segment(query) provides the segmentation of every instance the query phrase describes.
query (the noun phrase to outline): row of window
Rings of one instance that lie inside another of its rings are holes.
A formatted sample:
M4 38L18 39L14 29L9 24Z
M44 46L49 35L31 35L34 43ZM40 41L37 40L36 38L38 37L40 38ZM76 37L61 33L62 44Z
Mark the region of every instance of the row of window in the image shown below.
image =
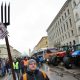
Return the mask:
M62 34L68 31L69 31L69 24L71 28L72 26L71 17L68 22L67 20L66 23L62 24L64 25L56 29L52 29L51 34L53 34L54 38L61 36Z
M51 32L55 31L55 29L58 33L59 32L62 32L62 34L64 29L64 32L69 29L69 26L72 27L72 21L70 17L68 21L65 22L67 23L64 23L62 27L60 27L57 28L58 30L56 30L56 25L55 27L54 25L53 28L52 27ZM60 30L60 28L61 28L61 31ZM60 26L60 25L59 24L59 26Z
M73 8L77 7L78 5L79 3L80 5L80 0L76 1L77 0L73 0ZM74 16L75 16L76 21L78 21L80 18L79 13L77 11Z
M74 31L72 29L71 31L63 35L62 36L60 40L60 42L64 41L64 40L69 38L73 36L74 36ZM52 40L58 39L54 36L56 35L49 37L51 41Z
M65 18L70 14L70 10L68 9L66 10L68 11L64 13L64 16L61 16L63 17L58 20L60 21L57 21L56 26L57 28L58 24L59 26L61 22L65 20L63 19L67 19ZM75 15L76 21L80 19L79 17L79 13L78 15L77 11ZM73 2L74 7L77 5L75 1L75 0Z
M70 13L69 9L66 10L68 11L64 13L64 16L61 16L63 17L58 20L60 21L57 21L56 26L60 25L60 23L66 19L66 18Z
M73 40L69 42L64 44L64 46L67 45L75 45L77 43L75 42L77 41ZM57 41L55 42L53 43L55 44L59 43L61 42ZM54 46L51 44L54 44L50 42L49 45L52 46L50 45Z
M77 43L75 42L77 41L73 40L69 42L64 44L64 46L67 45L75 45ZM57 41L53 43L49 43L50 46L53 46L53 44L56 44L61 42L57 42Z
M79 12L78 14L76 11L75 16L76 21L80 20Z
M61 42L64 41L65 39L70 38L71 36L74 36L74 31L73 30L69 30L70 27L72 27L72 21L71 18L67 21L65 23L63 23L64 20L66 20L67 16L69 16L70 13L70 10L68 9L66 10L66 12L64 13L64 15L61 16L58 21L56 21L57 23L55 24L55 26L53 25L52 29L50 30L50 33L49 33L50 34L50 37L49 38L50 38L50 41L54 40L55 39L56 40L57 38L61 36L61 38L57 42ZM76 21L80 20L80 16L79 16L79 13L77 12L75 13L75 19L76 19ZM75 7L77 6L77 4L75 0L72 0L73 1L73 5ZM73 40L73 43L76 42ZM62 25L61 25L62 22ZM64 32L64 35L63 35ZM65 32L67 32L65 33ZM79 1L80 2L80 1ZM61 25L61 26L60 26ZM58 27L58 28L57 28ZM80 30L80 29L79 29ZM62 35L62 36L61 35ZM71 43L71 42L70 43ZM67 44L68 44L68 43Z
M67 45L71 45L71 46L76 44L76 41L74 39L71 43L71 40L69 43L65 43L64 46ZM56 45L58 43L60 43L56 41Z
M72 3L73 5L73 9L74 7L75 9L76 5L77 7L80 2L80 0L71 0L73 1Z
M74 39L71 43L71 41L68 43L64 44L64 46L67 45L75 45L76 43L76 41Z
M69 32L65 34L59 39L58 38L58 42L61 42L75 35L74 34L73 30L72 29L71 32ZM55 39L54 37L53 39Z
M75 1L75 0L73 2L73 7L75 7L77 5Z

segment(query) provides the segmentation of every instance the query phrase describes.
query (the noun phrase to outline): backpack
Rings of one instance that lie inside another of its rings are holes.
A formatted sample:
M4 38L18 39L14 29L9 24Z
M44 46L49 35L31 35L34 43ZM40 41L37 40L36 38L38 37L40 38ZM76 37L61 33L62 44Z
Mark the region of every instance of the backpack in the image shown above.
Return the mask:
M27 80L27 73L24 73L23 76L23 80ZM46 73L45 72L41 70L41 72L44 77L45 79L46 77Z

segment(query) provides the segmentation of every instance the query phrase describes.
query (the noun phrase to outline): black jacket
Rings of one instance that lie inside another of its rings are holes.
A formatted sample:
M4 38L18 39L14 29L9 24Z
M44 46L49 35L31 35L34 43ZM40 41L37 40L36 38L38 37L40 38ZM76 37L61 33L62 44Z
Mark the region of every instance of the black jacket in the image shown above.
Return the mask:
M40 70L35 70L34 72L28 71L27 72L27 79L30 80L49 80L48 76L46 74L46 78L45 78ZM20 80L24 80L23 77L23 75Z

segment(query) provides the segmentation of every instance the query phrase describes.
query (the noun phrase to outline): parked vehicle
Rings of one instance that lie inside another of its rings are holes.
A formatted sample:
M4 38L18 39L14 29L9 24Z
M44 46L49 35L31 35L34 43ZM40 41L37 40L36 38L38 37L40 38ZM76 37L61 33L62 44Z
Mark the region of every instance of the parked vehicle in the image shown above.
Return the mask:
M76 66L80 66L80 50L76 50L78 51L74 51L72 54L72 58L73 56L74 63Z

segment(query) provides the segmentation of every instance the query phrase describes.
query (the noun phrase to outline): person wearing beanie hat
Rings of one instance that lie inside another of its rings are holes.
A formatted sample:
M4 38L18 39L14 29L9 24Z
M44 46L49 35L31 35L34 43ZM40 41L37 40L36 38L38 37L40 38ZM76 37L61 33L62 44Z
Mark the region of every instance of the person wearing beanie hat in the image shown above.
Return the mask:
M28 62L28 65L26 73L25 73L21 76L20 80L49 80L49 79L45 72L38 69L40 68L37 68L37 64L35 60L34 59L30 59Z
M27 70L34 71L37 69L37 65L35 60L34 59L30 59L28 62L28 66Z
M36 63L36 60L32 59L30 59L28 63L28 65L32 63L32 62Z

